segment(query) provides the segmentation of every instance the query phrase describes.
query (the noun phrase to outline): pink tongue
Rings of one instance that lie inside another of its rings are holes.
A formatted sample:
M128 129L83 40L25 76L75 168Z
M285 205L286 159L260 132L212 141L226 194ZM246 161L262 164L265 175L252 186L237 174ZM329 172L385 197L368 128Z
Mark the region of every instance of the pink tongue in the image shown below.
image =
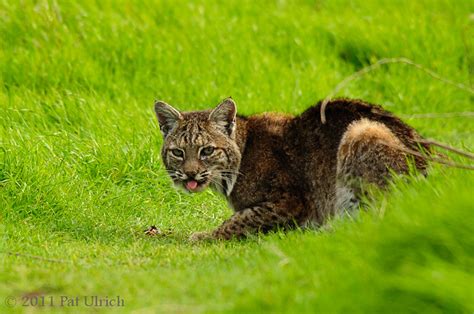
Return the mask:
M189 190L193 190L197 187L198 183L196 181L192 180L190 182L189 180L186 184L186 186Z

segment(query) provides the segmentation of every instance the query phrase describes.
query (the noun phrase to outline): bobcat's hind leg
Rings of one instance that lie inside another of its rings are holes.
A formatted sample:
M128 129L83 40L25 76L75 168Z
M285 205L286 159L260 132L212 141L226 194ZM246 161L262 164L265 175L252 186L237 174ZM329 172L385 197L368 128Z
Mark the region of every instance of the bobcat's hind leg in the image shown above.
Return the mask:
M386 186L387 182L391 175L392 171L396 173L404 173L408 172L407 156L401 149L405 147L402 142L398 139L388 127L384 124L366 119L361 119L350 124L344 134L339 145L337 156L337 173L335 210L350 210L358 206L359 201L364 192L365 187L372 185L380 187Z

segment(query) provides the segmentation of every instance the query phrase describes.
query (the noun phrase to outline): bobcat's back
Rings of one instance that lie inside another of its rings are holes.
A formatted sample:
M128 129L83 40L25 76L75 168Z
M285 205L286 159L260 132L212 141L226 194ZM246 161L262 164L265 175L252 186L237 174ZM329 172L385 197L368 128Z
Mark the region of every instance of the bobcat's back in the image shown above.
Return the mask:
M245 128L246 135L239 176L230 197L231 202L236 210L242 209L264 200L271 201L282 199L300 200L301 204L288 204L288 210L298 223L302 224L309 220L320 224L333 213L336 200L336 180L338 148L344 133L351 123L365 118L385 125L407 148L418 150L416 140L420 138L415 130L390 113L378 106L357 100L340 99L329 102L326 109L327 122L323 124L320 118L320 103L308 109L297 117L270 114L253 116L239 119L240 126ZM415 158L418 168L424 169L426 165L424 160ZM304 210L291 212L293 208L303 207Z

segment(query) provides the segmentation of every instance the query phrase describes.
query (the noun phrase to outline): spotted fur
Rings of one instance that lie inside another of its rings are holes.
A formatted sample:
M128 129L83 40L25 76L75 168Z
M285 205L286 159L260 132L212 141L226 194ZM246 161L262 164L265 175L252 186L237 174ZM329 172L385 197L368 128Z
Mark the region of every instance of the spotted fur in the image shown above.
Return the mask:
M383 188L393 173L407 173L409 159L413 161L416 169L424 172L427 165L423 158L405 155L406 150L429 151L428 145L419 146L418 141L421 137L410 127L381 107L357 100L341 99L329 102L326 111L326 124L320 122L320 103L295 116L270 113L245 117L236 115L236 105L232 99L226 99L212 111L181 112L162 102L156 102L155 108L164 138L162 157L169 174L176 185L185 187L188 180L194 180L200 184L193 192L200 191L209 186L224 194L234 210L234 214L214 231L196 233L192 236L193 240L208 238L221 239L240 238L249 234L299 226L319 226L338 211L356 208L367 183ZM213 153L203 156L202 150Z

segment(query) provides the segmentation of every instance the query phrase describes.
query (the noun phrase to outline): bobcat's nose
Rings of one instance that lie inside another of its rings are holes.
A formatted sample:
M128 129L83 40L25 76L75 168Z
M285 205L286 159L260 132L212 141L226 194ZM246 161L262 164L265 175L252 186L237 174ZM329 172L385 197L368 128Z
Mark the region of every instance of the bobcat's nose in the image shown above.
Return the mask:
M197 175L197 171L188 171L184 173L187 175L188 179L195 179L196 175Z
M198 163L194 160L192 159L188 159L190 160L186 160L182 170L183 170L184 174L191 180L195 178L195 177L198 173L199 167Z

